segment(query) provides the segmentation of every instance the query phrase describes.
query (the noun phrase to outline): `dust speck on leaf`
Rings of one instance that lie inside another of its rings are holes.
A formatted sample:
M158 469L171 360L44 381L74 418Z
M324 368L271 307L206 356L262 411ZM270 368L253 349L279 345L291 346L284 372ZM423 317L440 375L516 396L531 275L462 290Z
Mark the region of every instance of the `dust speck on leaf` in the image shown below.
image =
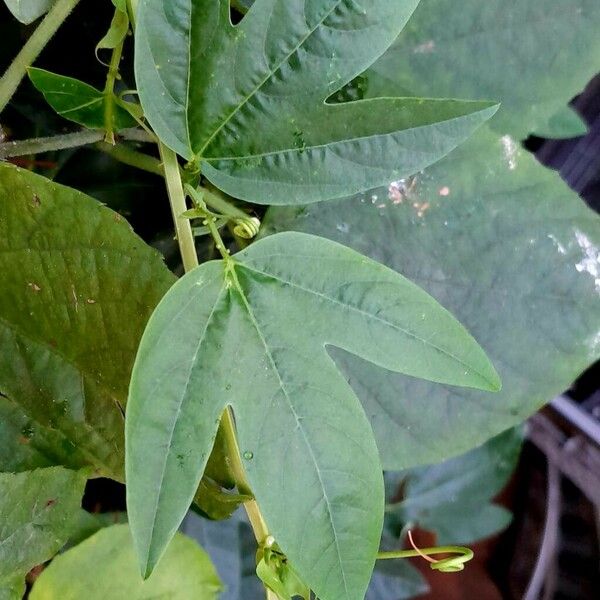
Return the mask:
M518 146L516 141L509 135L505 135L500 139L503 149L505 158L508 164L510 170L515 170L517 166Z
M429 54L435 52L436 45L434 40L429 40L416 46L413 50L413 54Z

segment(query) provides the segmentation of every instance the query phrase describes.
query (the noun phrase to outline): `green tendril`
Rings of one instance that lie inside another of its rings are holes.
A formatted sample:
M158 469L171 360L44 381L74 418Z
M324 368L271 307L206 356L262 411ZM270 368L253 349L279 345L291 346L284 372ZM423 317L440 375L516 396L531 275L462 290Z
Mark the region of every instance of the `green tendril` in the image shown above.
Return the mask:
M419 549L414 542L410 530L408 533L409 540L414 549L406 550L379 552L376 559L380 560L403 559L416 557L420 557L429 562L431 569L445 573L452 573L462 571L466 563L473 559L474 555L473 551L469 548L458 546L445 546L425 548ZM451 554L451 556L439 559L434 559L430 556L439 554Z

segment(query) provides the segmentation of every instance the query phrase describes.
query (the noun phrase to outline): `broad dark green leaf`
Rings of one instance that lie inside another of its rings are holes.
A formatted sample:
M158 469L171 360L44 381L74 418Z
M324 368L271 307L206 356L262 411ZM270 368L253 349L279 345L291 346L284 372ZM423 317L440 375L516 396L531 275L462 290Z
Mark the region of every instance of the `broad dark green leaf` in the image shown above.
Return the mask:
M335 350L335 360L342 366L372 422L384 467L390 471L439 461L472 449L500 432L519 423L566 388L600 353L600 220L557 176L543 168L511 138L486 131L416 178L391 182L389 186L347 201L289 209L271 209L265 225L273 232L291 229L323 235L346 244L399 271L423 287L462 321L487 351L504 381L501 393L494 395L428 383L386 371Z
M492 122L495 130L521 139L533 132L553 132L552 120L600 69L600 1L591 0L461 0L458 10L456 0L421 0L411 20L396 42L368 73L369 95L398 94L413 96L433 96L495 99L503 105Z
M17 593L24 590L25 575L35 566L48 560L57 553L69 538L74 527L80 506L86 479L84 474L59 467L52 467L17 474L0 473L0 597L7 598L17 597ZM6 595L2 597L2 589L10 590Z
M230 23L229 0L140 0L136 33L136 78L145 115L162 142L187 159L199 162L204 176L231 195L262 204L296 204L339 197L382 184L387 178L411 175L439 159L465 139L497 110L489 103L385 98L341 104L327 104L326 99L363 71L386 50L404 26L419 0L257 0L237 27Z
M57 0L4 0L5 3L10 11L16 19L25 24L30 24L48 11L55 2Z
M106 123L105 114L105 101L107 97L105 93L77 79L57 74L41 69L29 67L28 74L34 86L43 94L45 99L56 112L63 117L86 127L94 129L103 129ZM117 130L135 126L136 122L133 118L123 107L116 103L114 96L110 100L114 103L112 117L113 128Z
M150 320L139 349L132 378L126 424L128 500L130 520L143 571L150 572L187 511L203 471L223 409L231 404L236 416L240 444L250 483L273 535L298 572L323 600L362 598L371 573L381 531L383 499L381 469L372 433L359 403L326 351L328 344L351 351L383 367L447 383L497 390L500 381L482 350L456 320L416 286L398 274L342 246L317 237L291 233L268 238L237 255L231 263L209 262L182 278L165 297Z
M123 408L126 401L129 377L138 343L151 311L175 280L158 255L133 234L130 227L120 216L79 192L53 183L28 171L0 163L0 395L0 469L16 471L57 464L75 467L91 465L105 476L122 478L123 450Z
M30 595L31 600L80 600L84 598L91 600L148 600L166 597L170 600L211 600L218 598L221 587L220 581L208 556L196 543L183 535L177 534L168 548L160 565L149 579L145 581L140 577L128 525L115 525L101 530L80 544L54 559L38 578Z
M522 429L511 429L467 453L435 465L417 468L397 474L385 474L395 479L397 488L402 485L402 501L387 505L386 511L403 525L409 523L436 533L439 545L470 544L498 532L509 524L512 514L500 506L491 503L492 499L500 493L516 467L523 441Z

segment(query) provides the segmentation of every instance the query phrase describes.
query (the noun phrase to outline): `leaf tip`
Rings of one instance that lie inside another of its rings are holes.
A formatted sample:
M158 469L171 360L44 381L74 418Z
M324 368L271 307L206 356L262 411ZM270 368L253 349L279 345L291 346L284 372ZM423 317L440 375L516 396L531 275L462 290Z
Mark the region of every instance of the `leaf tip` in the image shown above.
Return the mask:
M492 392L496 393L501 391L502 387L502 381L500 376L490 361L488 369L484 376L484 379L486 383L486 390Z

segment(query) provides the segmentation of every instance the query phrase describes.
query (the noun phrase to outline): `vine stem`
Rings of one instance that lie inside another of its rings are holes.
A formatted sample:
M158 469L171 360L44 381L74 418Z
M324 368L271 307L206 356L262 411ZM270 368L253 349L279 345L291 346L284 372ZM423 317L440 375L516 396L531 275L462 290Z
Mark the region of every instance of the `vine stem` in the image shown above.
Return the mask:
M159 148L164 170L164 174L174 222L178 242L185 272L188 272L199 265L198 261L193 233L189 219L181 216L187 209L187 207L176 154L169 148L161 142L159 142Z
M229 457L231 462L231 467L235 478L239 493L247 495L252 495L252 491L246 477L245 470L241 460L241 456L237 440L232 410L228 407L224 412L221 421L229 453ZM261 543L268 537L269 533L268 529L256 501L253 499L245 502L244 507L246 511L255 536L258 542Z
M52 136L10 141L0 143L0 159L22 156L79 147L99 142L104 138L104 133L100 130L93 130L85 129L80 131ZM119 131L119 138L124 140L143 143L155 141L142 130L132 128Z
M157 159L151 156L132 149L125 145L121 144L112 145L105 142L100 142L94 147L126 165L134 167L144 171L164 177L164 171L163 164Z
M27 69L35 60L45 46L80 0L57 0L8 68L0 80L0 113L5 108L25 75Z
M113 128L115 100L114 97L114 86L116 81L119 76L119 69L124 43L124 39L122 39L113 50L108 70L104 92L104 113L105 141L110 144L115 145L115 140Z

